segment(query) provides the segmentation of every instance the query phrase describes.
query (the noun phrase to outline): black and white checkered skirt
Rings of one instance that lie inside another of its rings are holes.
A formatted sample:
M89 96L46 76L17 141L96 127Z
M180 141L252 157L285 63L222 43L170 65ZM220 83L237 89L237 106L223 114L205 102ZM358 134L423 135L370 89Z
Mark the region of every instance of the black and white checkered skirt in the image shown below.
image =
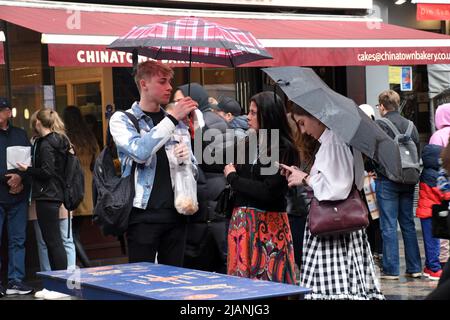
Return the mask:
M334 300L338 299L355 300L380 300L385 299L381 291L365 230L361 230L343 235L322 237L312 236L307 223L305 230L304 241L304 249L302 259L302 265L300 275L300 285L312 289L312 293L305 296L305 299L319 299Z

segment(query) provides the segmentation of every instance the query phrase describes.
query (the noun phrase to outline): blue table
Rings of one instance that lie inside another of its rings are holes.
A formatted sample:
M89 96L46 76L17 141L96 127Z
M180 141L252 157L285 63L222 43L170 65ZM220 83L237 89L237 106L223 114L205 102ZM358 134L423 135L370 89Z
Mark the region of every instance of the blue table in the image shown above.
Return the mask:
M132 263L126 264L79 269L71 272L64 271L37 272L43 280L44 288L64 293L85 299L108 300L143 300L147 299L156 300L235 300L272 298L286 296L296 296L300 299L311 290L298 286L266 281L255 280L209 272L151 263Z

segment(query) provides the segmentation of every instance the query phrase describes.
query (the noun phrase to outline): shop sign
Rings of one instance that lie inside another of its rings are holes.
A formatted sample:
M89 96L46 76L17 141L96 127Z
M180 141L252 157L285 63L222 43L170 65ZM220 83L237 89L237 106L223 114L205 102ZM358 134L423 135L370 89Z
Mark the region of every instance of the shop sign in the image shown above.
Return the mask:
M109 66L126 67L130 67L132 64L132 54L126 52L108 49L104 46L76 45L54 44L48 44L49 52L49 64L52 66L101 66L105 67ZM171 66L187 66L188 62L183 61L163 60L163 62ZM139 56L138 61L142 62L150 59L144 56ZM192 65L198 65L194 61Z
M422 3L418 3L417 6L417 20L450 20L450 4L436 4Z
M440 64L450 64L450 47L400 48L351 48L347 47L329 48L305 48L301 47L295 48L268 48L268 51L274 58L257 61L243 65L250 67L279 66L354 66L377 65L393 65ZM106 46L48 44L49 60L49 66L67 66L128 67L132 65L131 54L119 51L106 49ZM185 67L189 64L184 61L161 60L172 67ZM209 67L213 65L192 62L194 67ZM146 61L147 57L139 57L140 61Z
M372 9L373 4L373 0L342 0L338 1L334 0L215 0L214 3L217 4L227 4L239 6L259 6L263 7L268 6L302 8L306 7L313 8L337 8ZM199 0L168 0L174 2L183 2L206 3L211 3L211 1Z
M401 71L402 71L401 67L393 66L389 66L389 83L392 84L400 84L401 82Z
M410 66L405 66L401 67L401 80L400 87L401 91L411 91L413 86L412 81L412 67Z

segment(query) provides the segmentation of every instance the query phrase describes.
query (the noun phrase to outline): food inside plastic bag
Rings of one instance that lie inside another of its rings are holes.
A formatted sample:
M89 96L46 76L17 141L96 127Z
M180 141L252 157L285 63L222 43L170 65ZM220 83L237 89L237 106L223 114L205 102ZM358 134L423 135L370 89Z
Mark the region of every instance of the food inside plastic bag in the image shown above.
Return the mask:
M175 155L175 148L178 143L183 143L184 137L179 135L174 135L172 144L170 144L168 152L170 165L170 170L174 195L174 204L176 209L180 214L187 215L191 215L198 211L197 190L197 183L194 177L194 168L190 159L184 160L178 159Z

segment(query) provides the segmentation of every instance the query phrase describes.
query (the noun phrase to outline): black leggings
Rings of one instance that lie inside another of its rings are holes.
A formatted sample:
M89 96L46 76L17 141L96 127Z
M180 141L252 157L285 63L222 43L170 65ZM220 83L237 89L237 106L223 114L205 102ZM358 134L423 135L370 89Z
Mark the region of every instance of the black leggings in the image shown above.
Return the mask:
M50 265L52 270L63 270L67 269L67 257L60 231L59 209L62 203L58 201L46 201L36 200L36 212L39 226L41 230L44 242L46 243Z

